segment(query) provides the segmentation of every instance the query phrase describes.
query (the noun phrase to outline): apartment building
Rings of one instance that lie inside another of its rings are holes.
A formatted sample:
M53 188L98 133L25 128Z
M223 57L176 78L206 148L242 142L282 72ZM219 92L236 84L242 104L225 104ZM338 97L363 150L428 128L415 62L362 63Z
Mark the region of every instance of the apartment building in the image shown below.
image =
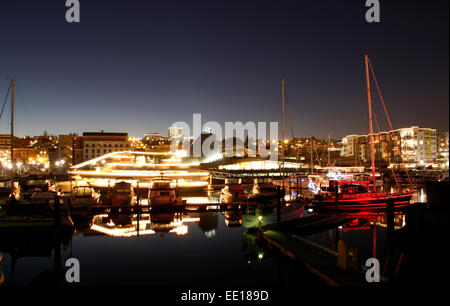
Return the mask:
M383 132L374 134L374 150L375 160L381 161L387 163L398 163L402 162L402 157L405 162L421 164L430 163L436 160L437 156L437 142L436 129L428 128L423 128L416 126L402 128L389 132ZM361 163L365 163L369 162L371 158L370 139L370 135L348 135L342 139L342 147L341 156L349 158L353 158Z

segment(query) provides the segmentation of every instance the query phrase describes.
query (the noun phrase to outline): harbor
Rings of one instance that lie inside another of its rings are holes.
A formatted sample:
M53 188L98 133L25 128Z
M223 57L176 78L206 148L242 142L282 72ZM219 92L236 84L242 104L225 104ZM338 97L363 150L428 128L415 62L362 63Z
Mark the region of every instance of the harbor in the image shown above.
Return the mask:
M343 305L380 300L379 304L403 303L419 297L439 301L448 285L449 229L449 172L448 1L344 1L205 1L122 1L50 0L41 2L0 1L0 29L5 29L0 54L0 297L12 294L14 302L29 297L36 303L39 296L60 303L79 298L85 303L118 303L120 298L136 302L165 304L296 305L308 302Z
M55 162L56 168L36 173L26 169L19 171L17 163L4 171L0 216L1 286L78 286L68 283L63 263L72 258L83 261L88 280L81 285L160 285L183 286L183 274L194 286L219 285L239 279L243 285L284 286L387 287L417 282L415 267L423 261L438 262L442 253L447 254L449 246L441 243L448 238L442 235L448 228L448 219L440 215L447 207L448 171L440 169L412 169L396 145L402 164L397 167L376 168L369 67L376 83L369 57L365 55L370 135L370 157L365 166L338 166L331 162L330 140L327 144L328 159L325 167L319 159L313 159L314 147L310 138L310 165L298 161L298 150L294 161L284 145L290 141L284 136L285 80L281 79L282 129L282 141L277 147L277 159L262 157L260 148L258 156L251 156L248 145L246 156L224 157L229 151L227 144L220 150L206 151L204 157L191 157L188 152L195 142L182 147L173 140L169 152L162 142L148 150L140 139L126 139L125 134L83 133L86 161L74 164L76 153L75 136L72 136L72 166L66 167L64 158ZM119 273L120 280L107 273L116 256L103 254L107 251L124 255L127 269ZM89 146L102 147L91 143L100 139L106 148L113 147L102 140L115 138L131 142L114 146L116 150L91 149L98 154L89 159ZM170 261L170 268L159 270L147 265L151 273L141 269L151 256ZM47 270L23 273L17 269L33 270L26 264L28 257L44 262ZM14 118L12 114L11 125L10 158L15 161ZM202 275L218 268L208 265L218 260L227 262L214 277ZM419 271L420 278L430 278L436 266ZM14 111L15 81L11 80L11 115ZM201 252L199 248L222 252L211 256L210 252ZM192 265L197 265L195 279L189 271ZM184 257L176 257L181 247ZM233 142L233 150L238 150L238 144ZM108 258L99 262L99 255ZM428 229L423 233L418 225ZM427 251L423 251L422 245L427 245Z
M387 203L385 209L374 211L317 211L310 198L301 196L290 199L271 196L269 202L249 198L236 201L226 201L223 189L183 190L179 199L170 205L157 205L141 192L134 192L134 199L121 198L119 205L114 197L114 188L107 190L86 187L80 192L79 188L73 188L71 193L54 193L53 205L60 203L58 211L48 212L45 218L35 214L28 220L21 219L22 224L15 223L13 216L2 206L1 232L2 272L2 286L30 285L54 286L64 283L63 259L74 256L87 265L85 277L90 279L89 286L99 283L116 286L134 284L158 285L164 282L180 286L189 273L192 261L201 263L196 269L195 285L222 284L239 278L243 285L250 283L271 286L300 284L314 286L394 286L400 283L417 281L412 275L411 266L419 263L414 261L432 255L427 261L431 265L436 262L436 254L429 251L437 248L439 253L445 249L445 231L448 227L448 220L442 215L448 198L444 182L436 182L432 186L417 186L417 191L407 208L395 209ZM364 260L373 256L381 261L381 283L371 284L366 282ZM178 263L169 269L180 275L174 281L172 273L146 265L153 277L149 280L141 266L155 256ZM120 252L127 252L126 258L127 266L134 265L140 272L136 274L133 268L120 272L120 281L105 272L111 268ZM31 269L37 259L39 267L49 267L41 272ZM426 197L426 190L440 193L437 197ZM421 277L430 277L433 272L427 269L421 272ZM245 196L251 193L252 188L246 188L241 190ZM218 260L224 263L218 270L214 263ZM184 254L182 258L176 257L181 246ZM223 245L226 240L226 248L218 248L214 245ZM210 250L207 254L201 251L204 247ZM70 224L61 217L69 216ZM213 278L209 274L211 269L215 270ZM50 273L50 279L41 275ZM56 181L56 186L65 184ZM169 186L167 190L178 190ZM230 268L234 272L228 275ZM47 250L40 254L42 248ZM103 257L108 259L97 261Z

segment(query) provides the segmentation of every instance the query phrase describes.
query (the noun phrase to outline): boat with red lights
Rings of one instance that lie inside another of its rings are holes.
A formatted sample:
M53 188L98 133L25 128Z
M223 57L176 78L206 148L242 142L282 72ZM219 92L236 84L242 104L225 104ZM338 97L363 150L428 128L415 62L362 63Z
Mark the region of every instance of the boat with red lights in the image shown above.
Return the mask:
M395 209L407 207L414 192L392 193L378 192L369 186L370 182L368 181L330 181L330 186L328 190L317 195L312 201L312 203L315 207L323 209L340 210L371 210L386 209L389 201L392 201L393 207Z
M414 191L410 190L406 192L392 193L381 192L377 191L375 171L374 142L372 120L373 116L371 95L370 90L369 65L371 70L377 89L392 131L393 129L377 82L368 55L365 55L365 64L369 120L370 136L372 181L349 181L335 180L329 181L329 185L326 190L316 195L312 203L316 207L320 209L345 210L375 210L388 208L389 202L395 208L403 208L408 206ZM409 181L412 188L412 182L405 166ZM399 188L400 187L393 171L393 174ZM402 152L399 148L396 148L398 152ZM378 122L375 120L378 127Z

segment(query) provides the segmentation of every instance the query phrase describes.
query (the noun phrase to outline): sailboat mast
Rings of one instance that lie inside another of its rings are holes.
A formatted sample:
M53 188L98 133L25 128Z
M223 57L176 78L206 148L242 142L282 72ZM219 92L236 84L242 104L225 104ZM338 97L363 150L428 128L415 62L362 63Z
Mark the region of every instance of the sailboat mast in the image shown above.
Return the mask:
M331 135L329 132L328 139L327 151L328 155L328 165L326 166L330 166L330 151L331 139Z
M282 172L283 188L284 186L284 159L285 151L284 147L285 131L285 125L284 121L285 117L285 80L283 77L281 80L282 101L282 150L281 154L282 162Z
M368 62L368 55L365 55L365 60L366 78L367 88L368 104L369 120L370 134L371 154L371 159L372 177L373 183L375 187L375 176L374 145L373 131L372 114L372 105L370 87L369 71Z
M314 171L313 151L313 138L311 134L310 136L310 170L312 175Z
M11 191L15 190L14 189L14 104L15 84L15 80L11 78Z

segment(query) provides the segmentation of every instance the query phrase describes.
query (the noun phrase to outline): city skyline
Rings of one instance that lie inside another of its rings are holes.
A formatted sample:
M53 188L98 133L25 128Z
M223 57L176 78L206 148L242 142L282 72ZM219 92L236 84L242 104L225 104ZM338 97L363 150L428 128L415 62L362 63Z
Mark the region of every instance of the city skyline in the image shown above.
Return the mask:
M335 140L349 134L368 134L367 99L364 84L363 54L369 53L395 128L417 125L448 131L448 1L429 2L407 1L381 4L381 23L369 25L364 18L366 8L363 1L348 2L345 6L328 1L313 4L284 1L280 3L262 2L195 2L189 5L172 2L159 3L127 2L126 6L117 2L103 1L92 3L81 1L81 23L69 25L64 18L66 9L63 2L49 1L44 4L34 3L0 3L0 31L5 39L0 50L0 101L4 100L9 84L6 76L16 78L16 136L39 135L46 131L50 134L82 133L87 131L126 132L131 136L139 136L156 130L165 134L171 123L178 121L192 122L192 113L201 113L204 122L209 121L281 121L281 76L285 78L295 137L314 136L325 139L330 132ZM9 134L9 100L0 122L0 134ZM376 98L374 104L380 119L383 115ZM290 126L286 120L286 135L290 137ZM382 130L389 130L384 123Z

